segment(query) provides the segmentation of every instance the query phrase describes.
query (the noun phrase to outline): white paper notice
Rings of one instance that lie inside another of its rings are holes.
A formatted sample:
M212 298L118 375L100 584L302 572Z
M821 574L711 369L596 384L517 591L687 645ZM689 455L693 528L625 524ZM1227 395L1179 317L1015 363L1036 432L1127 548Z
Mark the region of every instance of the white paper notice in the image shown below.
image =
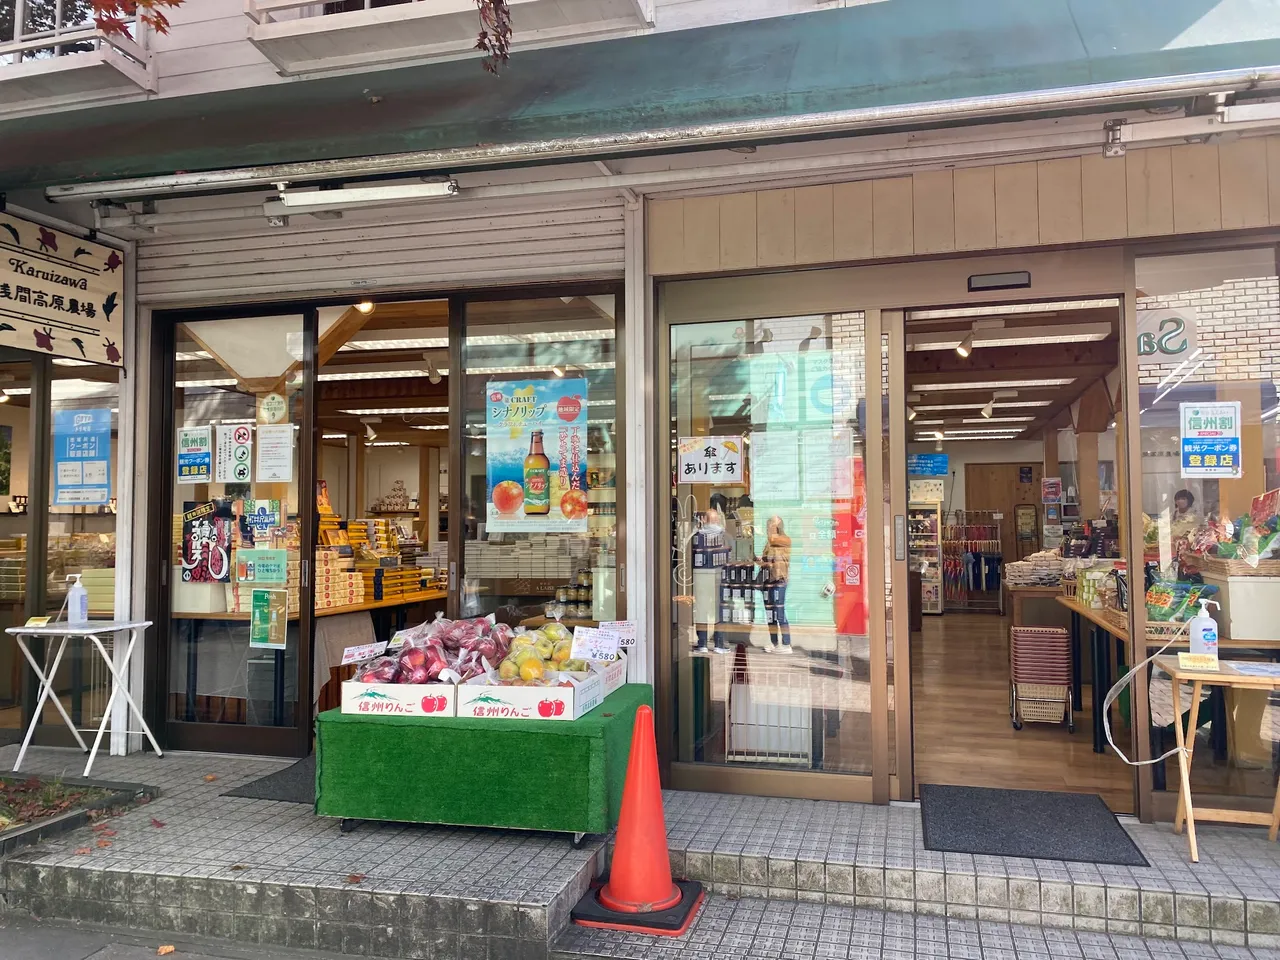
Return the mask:
M620 639L618 634L596 628L584 627L575 627L571 651L571 658L599 662L611 662L617 659Z
M260 425L257 430L257 482L292 482L294 427L288 423L276 425Z
M386 650L388 645L386 641L382 641L344 648L341 660L341 666L365 661L381 655Z
M251 481L251 466L253 439L253 431L250 425L220 425L216 427L215 472L215 482L224 483L246 483Z
M598 628L603 632L615 634L618 638L618 645L622 648L634 647L636 640L636 621L603 621L598 624Z

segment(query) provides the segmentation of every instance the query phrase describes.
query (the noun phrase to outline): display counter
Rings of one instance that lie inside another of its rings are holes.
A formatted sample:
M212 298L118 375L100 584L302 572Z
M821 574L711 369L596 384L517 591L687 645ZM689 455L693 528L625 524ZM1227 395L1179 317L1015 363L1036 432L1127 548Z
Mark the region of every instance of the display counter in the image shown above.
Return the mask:
M470 717L408 717L345 714L333 709L316 717L316 814L335 818L541 830L579 834L603 834L617 824L636 710L642 704L653 705L652 687L628 683L610 694L598 707L575 721L481 719Z

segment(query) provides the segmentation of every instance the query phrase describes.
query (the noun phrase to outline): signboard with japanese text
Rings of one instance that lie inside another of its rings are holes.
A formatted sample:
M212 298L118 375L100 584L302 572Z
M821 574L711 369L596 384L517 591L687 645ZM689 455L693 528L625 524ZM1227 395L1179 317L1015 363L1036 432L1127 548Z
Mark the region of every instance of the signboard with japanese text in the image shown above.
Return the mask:
M212 428L209 426L179 428L177 436L177 482L185 484L207 483L212 481L213 473Z
M284 502L277 499L248 499L241 502L241 543L257 544L270 542L271 531L275 528L282 526L285 516Z
M949 471L949 454L937 454L915 453L908 455L908 474L912 476L943 477L947 476Z
M699 483L718 484L726 486L737 485L742 482L742 449L744 445L742 437L679 437L676 483Z
M182 517L181 575L184 582L197 583L225 583L231 581L231 568L230 551L234 518L229 500L212 500L204 503L185 501Z
M0 346L12 346L27 350L117 366L122 364L125 264L122 252L0 211Z
M248 424L220 425L216 427L215 481L221 483L247 483L251 481L252 467L253 430Z
M257 428L257 482L262 483L276 482L287 483L293 480L294 429L292 424L287 423L275 425L262 425Z
M584 378L560 378L552 379L486 383L486 416L487 530L491 532L586 532L588 510L587 475L588 381Z
M753 431L750 453L752 496L759 496L765 493L775 501L799 501L801 497L800 478L800 432L792 429L776 428ZM679 478L681 482L701 482L684 479L683 471Z
M1241 446L1241 404L1237 401L1221 401L1206 403L1179 403L1180 474L1181 478L1204 478L1233 479L1242 477Z
M240 582L286 584L288 577L288 551L276 549L254 549L240 547L236 552L235 564L236 580Z
M75 505L80 506L107 505L111 498L111 409L60 410L54 411L54 504L60 506Z
M592 662L611 662L617 659L621 641L621 636L617 632L596 628L580 626L573 629L571 657Z

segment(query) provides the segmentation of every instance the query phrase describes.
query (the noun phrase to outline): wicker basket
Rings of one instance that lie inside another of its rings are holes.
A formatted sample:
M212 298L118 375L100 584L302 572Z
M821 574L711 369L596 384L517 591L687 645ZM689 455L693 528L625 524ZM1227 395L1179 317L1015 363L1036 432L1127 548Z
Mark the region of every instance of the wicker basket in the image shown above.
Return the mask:
M1061 584L1062 588L1063 597L1074 600L1077 596L1078 580L1066 580L1064 579Z
M1241 559L1227 559L1195 555L1184 555L1185 562L1198 568L1202 573L1220 578L1236 576L1261 576L1280 577L1280 560L1260 560L1256 567Z
M1100 610L1101 618L1109 625L1113 628L1123 632L1127 632L1129 623L1128 618L1128 613L1115 607L1109 605L1105 605Z
M1162 646L1171 641L1186 640L1187 636L1188 624L1184 623L1160 622L1148 622L1146 628L1146 638L1148 646L1157 645Z
M1023 721L1061 723L1065 718L1066 705L1070 694L1070 686L1027 683L1016 683L1015 687L1019 719Z

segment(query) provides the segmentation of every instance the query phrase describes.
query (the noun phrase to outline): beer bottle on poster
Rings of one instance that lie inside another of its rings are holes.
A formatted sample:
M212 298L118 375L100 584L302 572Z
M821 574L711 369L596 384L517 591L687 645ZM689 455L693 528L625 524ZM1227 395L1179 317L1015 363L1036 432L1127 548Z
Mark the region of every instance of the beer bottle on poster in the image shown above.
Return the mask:
M525 515L548 515L550 511L550 478L549 474L550 462L543 449L543 433L540 429L532 431L529 452L524 461L524 486L525 490L524 511Z

